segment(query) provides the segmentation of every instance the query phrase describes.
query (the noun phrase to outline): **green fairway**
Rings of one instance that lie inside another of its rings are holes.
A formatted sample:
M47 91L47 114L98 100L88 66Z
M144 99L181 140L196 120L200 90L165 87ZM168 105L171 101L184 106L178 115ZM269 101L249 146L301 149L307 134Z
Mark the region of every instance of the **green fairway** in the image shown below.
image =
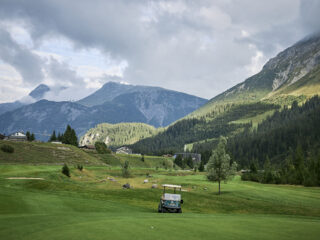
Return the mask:
M71 167L71 179L60 174L61 166L41 166L7 165L0 168L0 239L158 239L318 239L320 232L320 189L291 186L266 185L250 182L242 182L238 177L231 182L222 185L222 196L217 195L217 184L207 182L204 175L181 171L170 171L140 168L131 170L133 177L128 179L120 178L120 168L96 167L87 167L81 172ZM156 212L161 189L151 189L151 185L155 183L159 185L163 183L181 184L186 191L182 193L184 201L182 214L160 214ZM37 177L45 180L17 179L6 179L10 177ZM122 189L121 185L128 182L135 188L127 190ZM147 184L143 183L147 173L152 176ZM114 177L116 181L110 181L107 177Z

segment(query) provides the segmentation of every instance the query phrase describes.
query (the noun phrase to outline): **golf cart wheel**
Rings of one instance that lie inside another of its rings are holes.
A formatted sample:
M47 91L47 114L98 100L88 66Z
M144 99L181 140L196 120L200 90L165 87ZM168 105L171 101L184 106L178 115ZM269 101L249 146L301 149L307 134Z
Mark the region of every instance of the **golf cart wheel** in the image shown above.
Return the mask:
M165 208L160 209L162 210L162 213L166 213L167 211L167 209Z
M182 209L177 209L177 213L182 213Z

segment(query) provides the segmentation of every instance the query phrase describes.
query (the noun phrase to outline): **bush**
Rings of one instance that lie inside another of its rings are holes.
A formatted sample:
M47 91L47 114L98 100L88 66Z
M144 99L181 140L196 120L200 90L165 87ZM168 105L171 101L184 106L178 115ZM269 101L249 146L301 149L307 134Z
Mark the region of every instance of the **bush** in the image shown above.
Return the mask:
M99 141L95 143L95 147L97 152L100 154L112 153L111 152L111 151L104 142L99 142Z
M62 173L68 177L70 177L70 170L68 166L66 165L68 164L64 164L63 168L62 169Z
M2 144L1 149L3 152L12 153L14 152L14 148L10 145L5 145L7 144L3 145Z
M79 164L77 164L77 168L80 172L81 171L83 170L83 166Z
M126 160L122 166L122 176L125 178L129 178L130 176L129 163L130 162Z
M169 160L170 159L165 159L162 164L165 170L166 169L167 170L168 169L172 169L173 167L173 161Z

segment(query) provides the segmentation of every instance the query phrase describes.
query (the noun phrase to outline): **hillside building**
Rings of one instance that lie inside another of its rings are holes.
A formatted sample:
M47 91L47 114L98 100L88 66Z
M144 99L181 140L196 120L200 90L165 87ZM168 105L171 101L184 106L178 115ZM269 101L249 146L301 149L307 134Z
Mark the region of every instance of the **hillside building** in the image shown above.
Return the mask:
M182 157L182 159L185 159L191 156L192 159L194 164L200 164L201 160L201 154L196 153L192 153L185 152L181 153L175 153L174 157L173 155L174 159L179 155L183 156Z
M123 146L125 147L121 147L116 150L116 153L119 154L132 154L132 150L130 148Z
M11 133L8 137L8 140L15 141L27 141L27 136L21 131L17 132L16 132L12 134Z

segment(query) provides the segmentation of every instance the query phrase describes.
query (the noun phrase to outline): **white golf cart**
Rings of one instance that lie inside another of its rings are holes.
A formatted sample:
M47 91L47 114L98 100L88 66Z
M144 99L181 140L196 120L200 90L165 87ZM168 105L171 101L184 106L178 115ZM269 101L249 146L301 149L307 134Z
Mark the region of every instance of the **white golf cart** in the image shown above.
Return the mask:
M161 213L169 212L170 213L182 213L181 205L183 202L183 200L181 198L181 194L176 194L177 189L181 191L181 186L179 185L164 184L162 185L163 189L163 193L160 199L160 202L158 208L158 212ZM166 193L166 188L169 189L171 189L170 188L174 190L174 194L170 193Z

